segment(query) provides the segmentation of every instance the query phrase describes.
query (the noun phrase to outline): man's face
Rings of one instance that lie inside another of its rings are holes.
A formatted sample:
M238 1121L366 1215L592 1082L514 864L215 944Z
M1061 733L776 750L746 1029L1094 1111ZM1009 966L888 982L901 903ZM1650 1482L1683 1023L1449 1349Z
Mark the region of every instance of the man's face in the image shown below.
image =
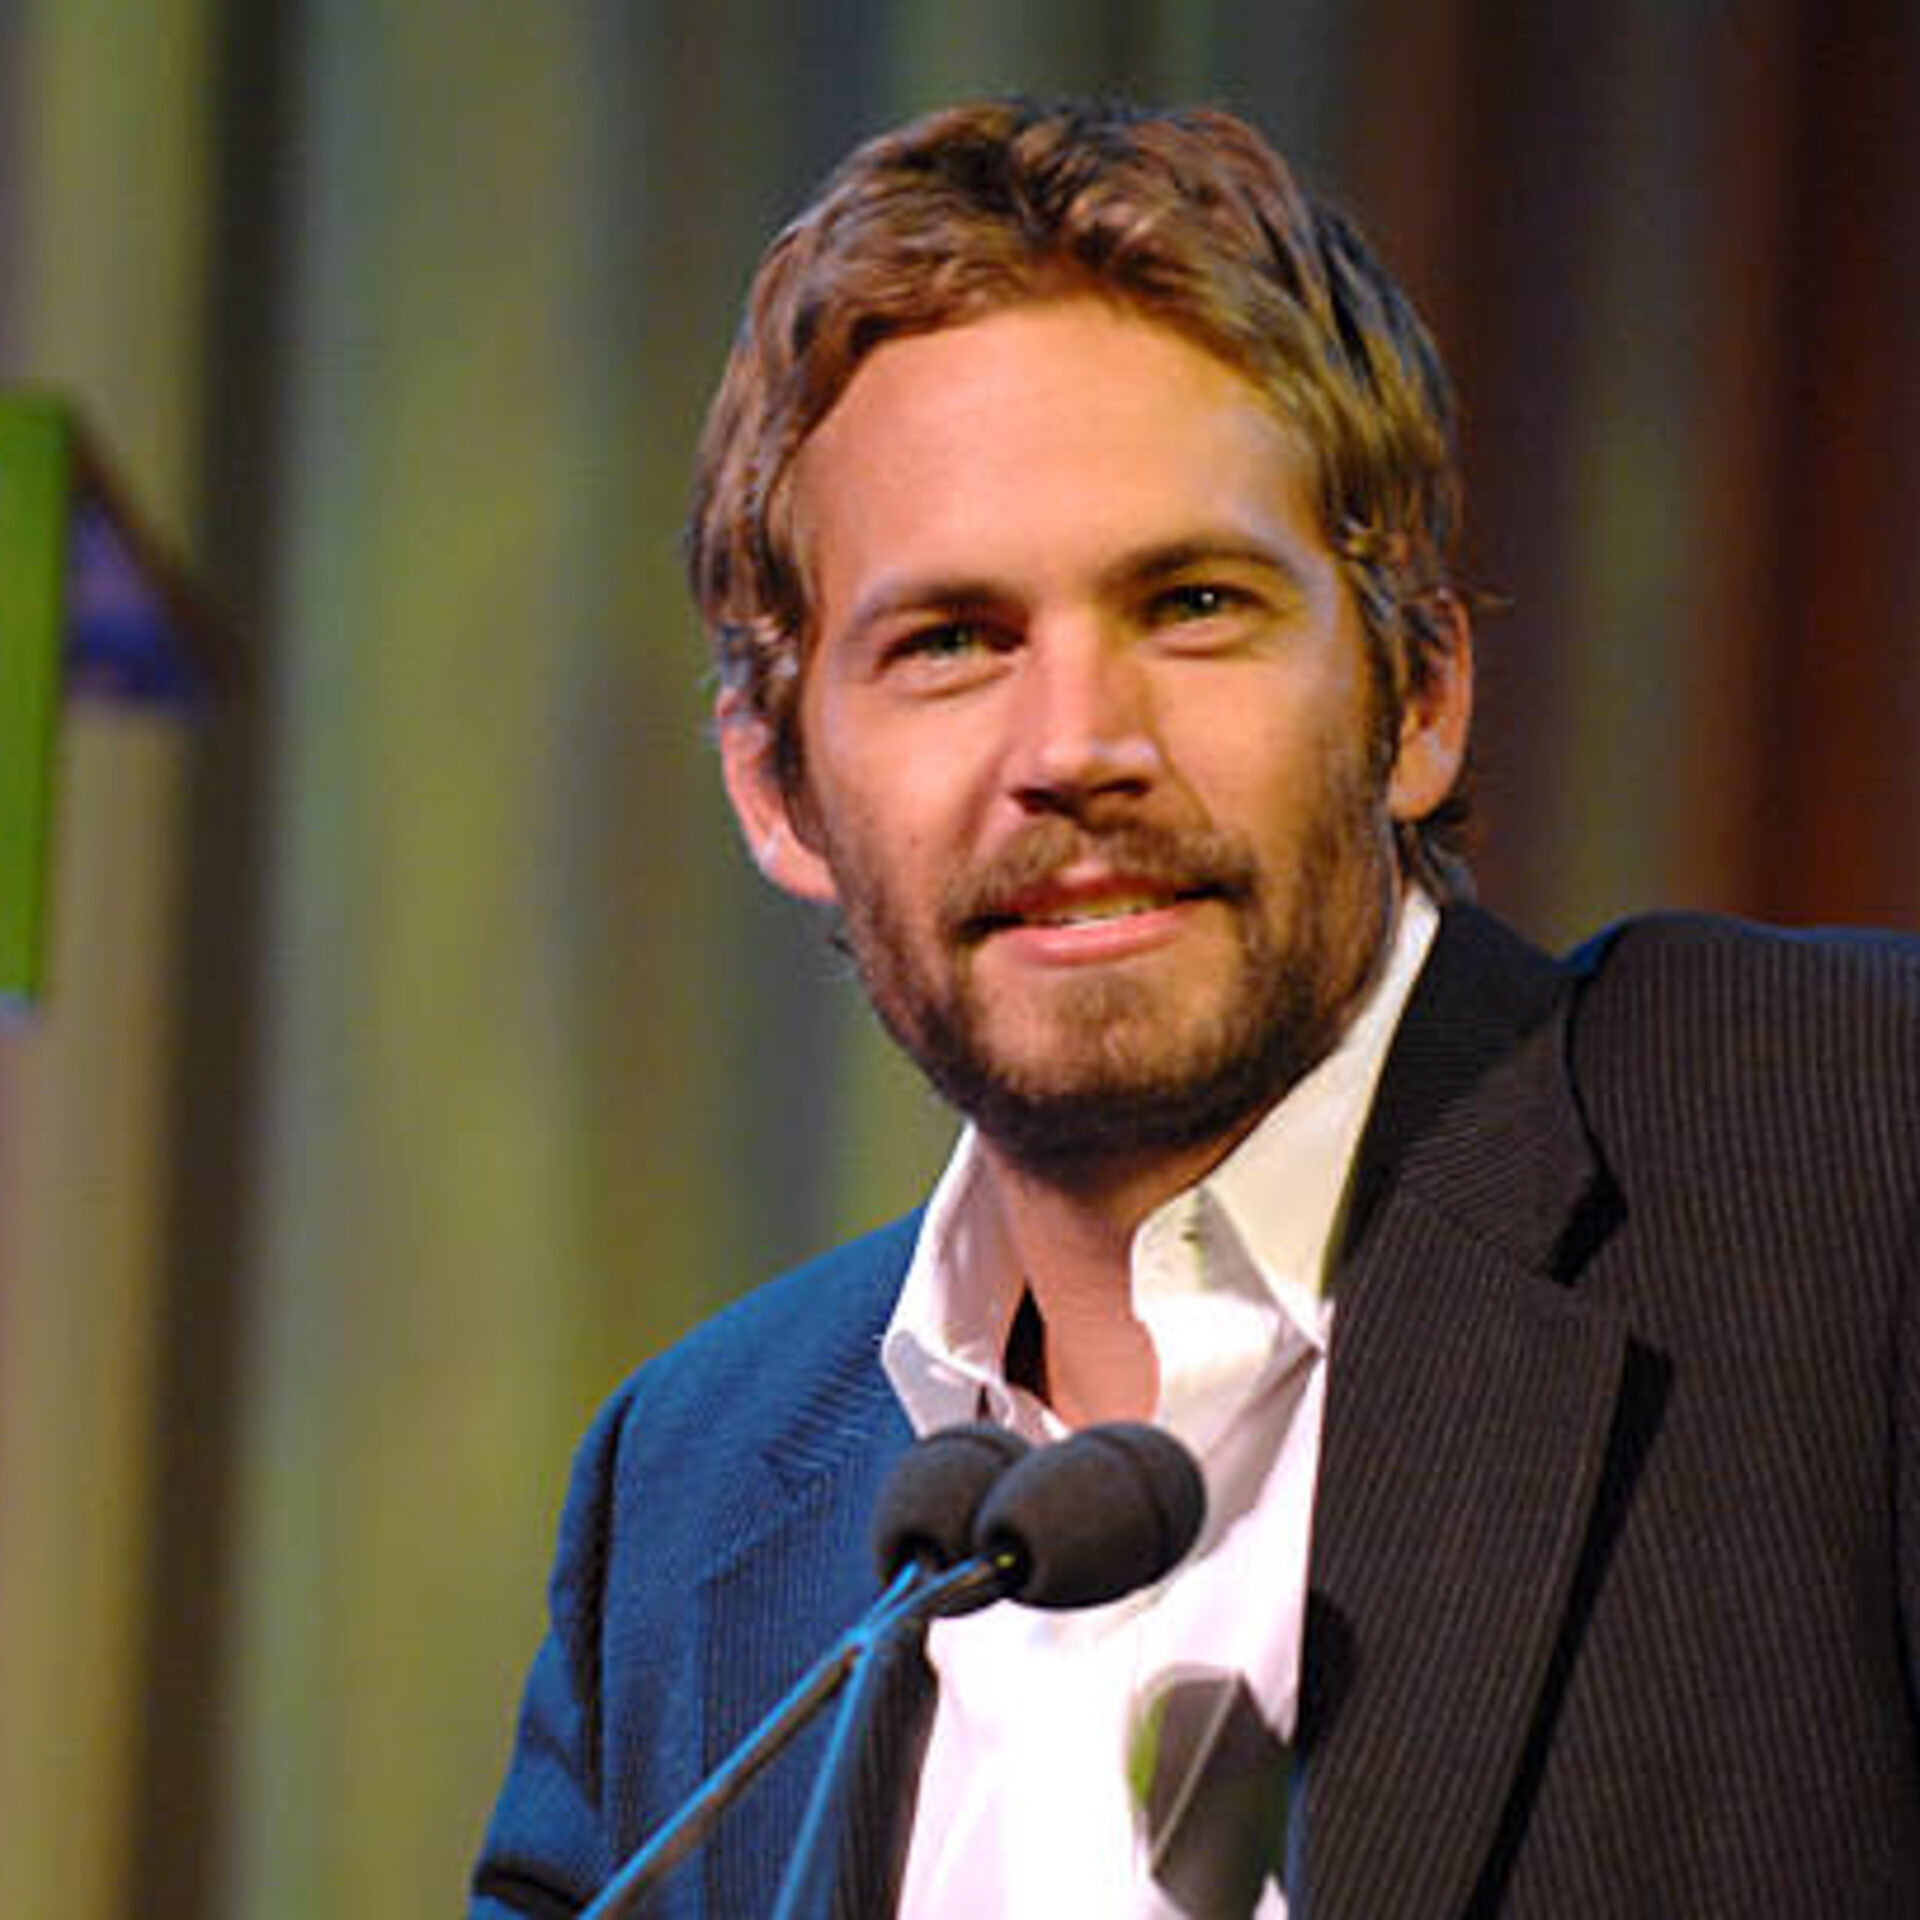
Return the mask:
M1355 606L1312 512L1307 464L1292 435L1237 373L1181 336L1089 299L1029 306L878 349L803 449L795 477L796 523L816 616L799 711L805 792L782 797L759 729L730 719L722 731L730 788L769 875L796 892L841 907L847 939L879 1014L939 1088L1014 1159L1053 1168L1229 1142L1327 1050L1375 964L1396 893L1391 820L1426 812L1450 785L1465 722L1440 693L1390 733L1378 708Z

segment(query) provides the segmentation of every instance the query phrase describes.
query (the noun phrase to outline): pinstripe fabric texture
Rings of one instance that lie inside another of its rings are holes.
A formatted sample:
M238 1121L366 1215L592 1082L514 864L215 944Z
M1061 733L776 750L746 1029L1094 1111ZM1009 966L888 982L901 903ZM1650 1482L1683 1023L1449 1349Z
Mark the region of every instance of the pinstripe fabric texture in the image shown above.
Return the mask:
M1785 936L1698 918L1631 922L1562 966L1471 909L1449 913L1394 1046L1349 1198L1315 1530L1291 1879L1305 1920L1624 1920L1920 1914L1920 1761L1911 1648L1920 1629L1920 1367L1912 1304L1920 1252L1920 958L1908 943ZM521 1740L480 1872L478 1914L569 1912L587 1863L618 1858L658 1822L870 1596L865 1515L906 1431L878 1373L875 1344L912 1241L912 1220L768 1288L647 1369L589 1444L563 1529L553 1637L530 1684ZM800 1753L733 1811L704 1864L671 1887L670 1913L746 1920L772 1898L810 1766Z
M1920 1217L1920 970L1913 947L1773 935L1678 917L1623 928L1560 980L1478 917L1459 922L1409 1024L1365 1155L1372 1210L1355 1224L1335 1345L1311 1584L1306 1909L1312 1920L1427 1915L1908 1915L1920 1912L1920 1789L1908 1631L1920 1604L1911 1519L1915 1363L1909 1328ZM1505 999L1523 1037L1477 1080L1469 1067L1489 1006Z

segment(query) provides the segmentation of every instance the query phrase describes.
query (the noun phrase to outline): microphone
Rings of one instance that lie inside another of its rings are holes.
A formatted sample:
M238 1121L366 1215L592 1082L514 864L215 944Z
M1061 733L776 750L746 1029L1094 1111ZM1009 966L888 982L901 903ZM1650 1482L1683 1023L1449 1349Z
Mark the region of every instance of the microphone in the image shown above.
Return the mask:
M972 1520L972 1551L903 1596L900 1617L922 1620L964 1613L1006 1598L1039 1608L1063 1610L1103 1604L1151 1583L1170 1571L1191 1547L1204 1520L1206 1497L1201 1472L1184 1446L1169 1434L1145 1423L1111 1422L1084 1428L1058 1443L1024 1452L993 1479ZM881 1559L882 1577L900 1563ZM940 1546L951 1552L951 1535Z
M1144 1423L1115 1422L1085 1428L1056 1445L1032 1453L997 1481L980 1506L974 1526L975 1554L1013 1564L1007 1595L1027 1606L1062 1610L1101 1605L1161 1578L1183 1558L1200 1532L1206 1509L1205 1483L1189 1451L1168 1433Z
M872 1632L837 1718L772 1914L772 1920L795 1920L806 1911L825 1859L835 1810L849 1803L848 1784L866 1742L862 1727L884 1663L932 1618L964 1614L1006 1597L1037 1607L1065 1610L1109 1602L1161 1578L1183 1557L1197 1536L1205 1514L1205 1483L1189 1452L1169 1434L1142 1423L1107 1423L1082 1430L1056 1444L1025 1452L991 1475L972 1521L972 1553L946 1569L909 1582L895 1607L868 1615ZM875 1530L885 1577L888 1550L913 1534L890 1523ZM951 1470L959 1478L964 1443L957 1442ZM952 1536L942 1536L936 1550L944 1551Z
M882 1488L871 1526L872 1555L883 1586L890 1586L910 1564L932 1571L944 1570L967 1555L972 1544L976 1515L995 1484L1030 1451L1028 1443L1013 1432L983 1420L937 1430L918 1441L901 1457Z
M1005 1430L980 1422L938 1430L916 1442L893 1468L876 1505L871 1542L885 1591L583 1909L581 1920L608 1920L631 1911L703 1838L742 1791L851 1680L775 1907L776 1916L794 1913L822 1851L828 1814L839 1795L867 1687L886 1653L933 1618L958 1616L1006 1598L1042 1608L1071 1609L1115 1600L1165 1575L1189 1550L1205 1518L1204 1482L1187 1449L1159 1429L1137 1422L1088 1427L1057 1443L1035 1449Z

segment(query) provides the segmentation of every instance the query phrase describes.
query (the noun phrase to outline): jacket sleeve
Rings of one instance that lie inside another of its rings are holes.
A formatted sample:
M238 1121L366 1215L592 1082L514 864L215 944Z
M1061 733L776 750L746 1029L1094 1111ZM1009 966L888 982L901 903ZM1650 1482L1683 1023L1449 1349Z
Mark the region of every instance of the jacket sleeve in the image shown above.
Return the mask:
M542 1920L577 1914L610 1875L613 1867L604 1814L601 1651L613 1479L629 1397L623 1392L602 1414L579 1448L565 1505L549 1595L549 1627L525 1688L512 1758L472 1880L469 1920L504 1920L510 1915Z

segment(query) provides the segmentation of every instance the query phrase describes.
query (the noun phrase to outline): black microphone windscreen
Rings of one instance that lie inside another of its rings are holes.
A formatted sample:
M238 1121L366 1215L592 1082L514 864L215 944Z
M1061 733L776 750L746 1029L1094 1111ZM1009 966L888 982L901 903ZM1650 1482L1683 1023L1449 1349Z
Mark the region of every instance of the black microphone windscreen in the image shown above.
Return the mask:
M983 1421L937 1430L916 1442L898 1462L883 1487L874 1513L871 1538L875 1561L882 1583L890 1582L910 1561L943 1570L966 1556L972 1546L976 1516L991 1488L1030 1450L1017 1434Z
M998 1481L981 1505L973 1536L974 1551L988 1556L1012 1551L1024 1567L1009 1596L1033 1607L1064 1609L1102 1604L1154 1581L1177 1564L1198 1535L1205 1513L1205 1488L1199 1469L1184 1446L1159 1428L1137 1423L1108 1423L1083 1429L1057 1444L1035 1450Z

